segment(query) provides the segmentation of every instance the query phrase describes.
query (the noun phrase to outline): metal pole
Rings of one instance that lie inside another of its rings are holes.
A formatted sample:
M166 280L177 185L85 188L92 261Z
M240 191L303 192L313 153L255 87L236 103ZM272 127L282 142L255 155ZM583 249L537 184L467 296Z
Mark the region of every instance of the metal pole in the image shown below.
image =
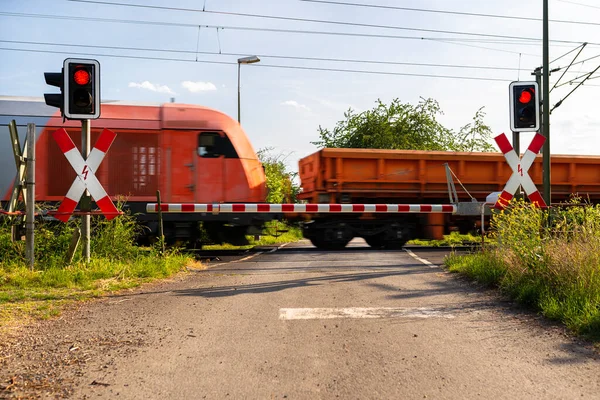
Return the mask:
M238 91L237 101L238 113L238 123L242 124L241 123L240 108L240 73L241 65L238 61L238 83L237 87Z
M543 91L542 80L542 68L538 66L531 75L535 75L535 78L538 85L538 88L542 88L542 92ZM543 132L543 111L542 96L540 96L539 116L538 116L540 123L540 128L538 132L538 133L542 134Z
M543 94L542 98L543 108L543 126L542 133L546 137L546 141L543 147L543 194L544 200L549 207L551 203L551 165L550 142L550 109L549 88L550 84L549 79L549 39L548 16L548 0L543 0Z
M521 155L520 150L520 139L519 132L512 132L513 146L514 149L518 156L519 155L520 156Z
M161 241L161 245L162 255L166 254L165 253L165 240L164 236L163 217L162 212L161 197L160 190L156 191L157 198L158 210L159 240Z
M90 261L90 246L91 216L89 215L82 215L81 220L81 235L83 238L83 257L86 263ZM91 128L90 120L82 120L81 140L82 138L81 154L86 161L90 151L90 126ZM80 209L85 212L91 211L91 199L88 191L86 190L81 200Z
M27 207L26 212L26 257L30 268L33 272L35 257L34 253L35 215L35 135L36 129L34 123L28 123L27 128L27 191L26 195L27 199L26 203Z
M519 132L512 132L513 147L516 153L519 157L521 156L520 147L520 137ZM523 198L522 190L520 184L516 191L515 196L516 198L521 199Z

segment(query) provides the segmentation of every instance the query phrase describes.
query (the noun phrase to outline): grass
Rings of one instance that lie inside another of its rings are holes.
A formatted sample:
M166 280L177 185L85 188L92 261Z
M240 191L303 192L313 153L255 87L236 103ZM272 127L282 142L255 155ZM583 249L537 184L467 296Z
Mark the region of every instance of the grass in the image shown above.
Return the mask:
M496 245L476 254L459 256L451 255L445 261L451 272L457 272L488 285L498 287L518 302L539 311L548 318L562 322L574 333L588 337L600 345L600 206L571 207L555 209L549 212L534 208L526 203L514 203L509 210L493 216L492 223Z
M258 240L252 235L247 236L250 245L242 246L234 246L229 244L209 245L205 245L201 248L205 250L240 250L249 249L256 246L262 246L287 243L295 242L302 239L302 233L300 228L280 221L270 221L265 225L264 234L260 236Z
M187 265L196 263L190 258L175 251L162 256L156 248L140 249L134 244L138 227L134 219L128 214L110 221L100 218L94 220L91 242L91 261L87 264L83 259L80 245L72 263L67 263L65 256L74 230L78 228L79 221L72 221L67 224L47 222L40 222L36 227L35 256L35 265L33 271L26 266L24 246L24 242L12 242L10 238L10 226L5 222L0 221L0 326L5 327L15 326L32 319L47 319L60 314L63 309L74 301L79 301L101 296L114 291L133 288L147 282L168 277L180 271Z
M481 245L481 237L470 234L461 234L457 232L452 232L448 235L444 235L442 240L436 240L414 239L407 242L407 244L412 245L416 245L436 247L447 246L477 245Z

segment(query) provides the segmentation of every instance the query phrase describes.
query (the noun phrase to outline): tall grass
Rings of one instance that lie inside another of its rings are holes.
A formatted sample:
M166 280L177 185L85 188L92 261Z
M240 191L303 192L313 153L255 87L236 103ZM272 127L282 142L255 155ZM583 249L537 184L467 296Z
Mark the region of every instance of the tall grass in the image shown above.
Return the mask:
M513 202L508 210L495 214L492 218L491 225L496 246L474 255L449 257L446 262L451 271L460 272L485 283L499 287L518 301L541 311L545 316L562 322L574 332L600 340L600 206L564 207L545 211L523 202Z
M101 217L94 217L92 226L91 245L91 262L87 263L83 260L81 242L72 262L68 263L67 253L73 233L79 227L80 219L73 219L66 224L54 221L42 221L36 224L35 237L35 265L33 271L26 266L24 242L12 242L9 223L0 219L0 326L5 319L14 314L48 316L48 312L40 314L34 310L49 310L56 312L56 307L45 304L40 305L38 300L61 302L65 300L87 298L115 290L134 287L151 280L170 276L192 262L189 258L172 251L166 255L160 254L157 248L141 249L136 246L135 240L139 228L134 218L130 215L124 215L108 221ZM31 307L31 301L36 301L36 307Z

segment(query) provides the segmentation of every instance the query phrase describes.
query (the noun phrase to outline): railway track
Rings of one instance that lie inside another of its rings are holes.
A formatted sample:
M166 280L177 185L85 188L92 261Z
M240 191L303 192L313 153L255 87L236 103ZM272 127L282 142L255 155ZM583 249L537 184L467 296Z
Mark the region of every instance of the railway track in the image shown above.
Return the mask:
M248 249L200 250L187 250L186 253L192 255L197 261L218 262L225 262L246 257L255 254L272 252L276 251L281 254L293 254L301 252L307 253L314 252L324 252L316 247L283 247L274 245L272 246L256 246ZM447 253L451 251L464 252L472 252L480 250L481 244L470 244L472 245L448 246L433 246L411 245L404 246L404 248L413 251L443 252ZM395 251L399 252L404 250L387 250L371 249L367 244L363 245L357 245L334 251L339 253L360 252L370 249L375 252L380 251L391 252Z

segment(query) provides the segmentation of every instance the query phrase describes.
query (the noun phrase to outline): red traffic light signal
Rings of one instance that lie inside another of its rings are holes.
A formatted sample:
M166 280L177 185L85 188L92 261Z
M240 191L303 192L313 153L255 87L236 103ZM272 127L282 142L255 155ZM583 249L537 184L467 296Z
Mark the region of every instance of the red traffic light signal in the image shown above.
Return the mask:
M76 69L73 76L75 83L79 85L85 85L89 83L91 78L90 75L86 69L82 68L78 69L76 67Z
M70 58L64 60L62 72L58 73L44 73L46 83L60 88L61 94L44 94L46 104L55 107L60 108L62 116L68 119L82 120L99 118L100 114L100 66L98 61L89 59L74 59Z
M530 102L533 96L532 97L531 91L527 90L524 90L520 93L519 98L519 103L524 104L526 104Z
M510 127L512 132L534 132L540 130L540 118L539 114L540 106L539 92L537 82L513 82L509 85L510 113Z
M66 59L64 62L63 72L64 78L64 114L66 118L73 119L95 119L100 117L100 66L97 60L81 59Z

